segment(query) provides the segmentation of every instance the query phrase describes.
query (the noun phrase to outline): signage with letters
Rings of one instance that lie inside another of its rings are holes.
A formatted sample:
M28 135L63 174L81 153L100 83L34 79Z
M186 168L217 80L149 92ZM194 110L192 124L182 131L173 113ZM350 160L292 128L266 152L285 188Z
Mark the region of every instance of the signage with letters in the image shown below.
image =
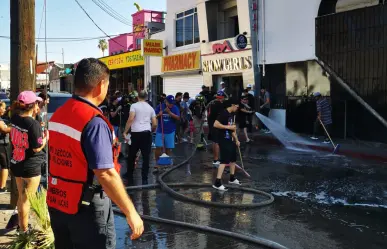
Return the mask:
M203 72L211 72L232 71L237 71L251 69L253 64L252 63L252 56L245 56L247 57L232 58L228 58L212 60L203 61L202 64L202 68Z
M99 59L99 60L103 62L107 65L110 70L139 66L143 66L144 64L144 58L141 54L140 50L136 51L119 54L117 55L104 57Z
M246 49L246 48L248 44L248 40L246 36L242 34L240 34L235 37L235 48L232 46L229 40L226 40L222 43L216 43L212 45L212 50L214 54L232 52L236 50L241 50Z
M212 49L214 53L223 53L227 52L234 51L234 50L229 41L227 40L226 40L221 44L222 43L217 43L213 44Z
M157 56L162 57L163 55L163 40L144 39L142 39L141 42L141 55L144 56Z
M184 71L189 70L199 70L200 68L200 62L201 56L200 51L193 51L195 52L190 52L181 54L177 54L169 56L166 56L162 58L162 66L161 71L165 73L168 72Z

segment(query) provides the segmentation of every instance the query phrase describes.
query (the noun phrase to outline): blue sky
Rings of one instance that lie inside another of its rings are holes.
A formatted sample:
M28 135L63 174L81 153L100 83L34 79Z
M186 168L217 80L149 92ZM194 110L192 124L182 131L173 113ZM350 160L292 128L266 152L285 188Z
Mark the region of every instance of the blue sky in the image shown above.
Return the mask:
M50 38L64 37L68 38L77 37L98 37L104 35L91 21L79 7L74 0L47 0L47 37ZM102 57L102 52L97 48L98 40L90 40L92 41L72 42L52 42L48 43L48 61L54 60L60 63L62 62L62 56L61 52L63 47L65 56L65 63L74 63L85 57ZM80 3L94 20L107 34L112 35L131 32L133 28L118 21L103 11L91 0L79 0ZM132 22L131 14L135 13L137 10L133 4L135 2L139 4L141 8L153 10L166 10L166 0L103 0L117 12ZM10 36L10 0L0 0L0 36ZM0 64L9 63L10 59L10 41L7 39L0 38ZM38 38L40 24L42 19L42 13L44 0L36 0L35 18L36 36ZM38 61L45 61L44 47L44 43L39 43ZM44 20L40 32L40 37L44 39Z

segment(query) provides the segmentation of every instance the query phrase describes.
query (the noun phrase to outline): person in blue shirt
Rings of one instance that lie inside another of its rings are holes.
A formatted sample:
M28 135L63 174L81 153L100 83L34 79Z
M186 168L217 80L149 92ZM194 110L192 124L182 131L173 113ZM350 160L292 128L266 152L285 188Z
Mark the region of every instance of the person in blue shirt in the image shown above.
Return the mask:
M179 108L176 107L175 102L175 98L172 94L166 97L165 102L160 104L155 108L155 112L157 113L158 125L156 133L155 144L156 145L155 156L157 162L162 153L163 146L165 146L166 152L167 155L171 155L172 150L175 146L175 142L176 122L180 120L180 113ZM163 135L164 137L164 144L163 141Z

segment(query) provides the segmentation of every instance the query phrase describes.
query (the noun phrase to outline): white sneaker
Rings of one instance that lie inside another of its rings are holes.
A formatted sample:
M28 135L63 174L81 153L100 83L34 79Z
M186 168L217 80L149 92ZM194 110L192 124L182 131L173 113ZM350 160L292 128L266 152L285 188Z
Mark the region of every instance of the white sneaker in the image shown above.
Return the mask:
M229 184L240 185L242 184L238 181L240 180L234 179L234 181L229 181Z
M214 185L212 185L213 188L221 191L226 191L229 189L227 188L223 185L222 185L218 187Z
M270 134L272 132L270 131L269 130L264 133L266 134Z
M321 143L325 144L329 144L331 142L329 141L324 141Z
M309 138L313 139L311 140L318 140L319 138L313 136Z

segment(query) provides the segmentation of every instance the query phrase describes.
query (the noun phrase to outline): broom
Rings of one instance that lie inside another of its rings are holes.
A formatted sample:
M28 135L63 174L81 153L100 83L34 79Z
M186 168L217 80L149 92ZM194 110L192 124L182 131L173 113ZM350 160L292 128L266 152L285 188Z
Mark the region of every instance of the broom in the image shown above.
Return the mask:
M167 166L172 165L172 159L166 154L165 149L164 133L163 126L163 113L160 118L161 118L161 122L162 138L163 149L163 153L159 158L157 162L158 165L163 166ZM160 105L160 110L162 113L162 102Z
M335 145L332 139L331 138L331 137L322 121L321 120L320 118L319 120L325 132L334 148L332 154L335 154L338 150L340 148L340 144L337 144Z
M236 146L238 147L238 150L241 162L242 167L241 167L238 165L236 165L236 167L242 170L247 177L251 177L250 174L248 174L245 170L242 156L240 146ZM236 114L234 117L234 125L236 122ZM237 135L237 133L235 130L235 134Z

